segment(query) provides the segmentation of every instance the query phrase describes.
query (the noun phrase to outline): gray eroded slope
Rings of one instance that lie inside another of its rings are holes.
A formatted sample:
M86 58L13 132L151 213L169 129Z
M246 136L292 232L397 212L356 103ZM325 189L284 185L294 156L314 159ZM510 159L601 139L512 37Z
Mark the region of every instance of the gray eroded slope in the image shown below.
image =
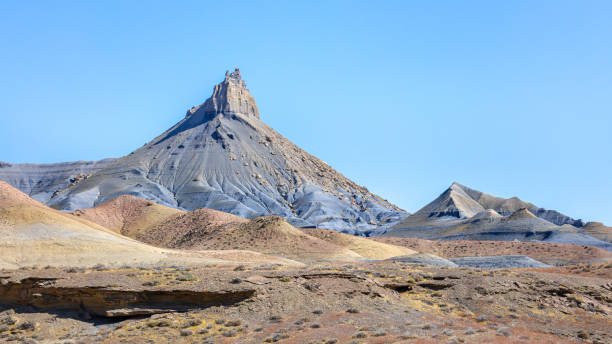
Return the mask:
M99 170L111 164L116 159L106 159L98 161L81 161L46 164L12 164L4 162L0 162L0 180L4 181L17 188L31 197L43 203L48 201L57 192L67 187L71 184L76 183Z

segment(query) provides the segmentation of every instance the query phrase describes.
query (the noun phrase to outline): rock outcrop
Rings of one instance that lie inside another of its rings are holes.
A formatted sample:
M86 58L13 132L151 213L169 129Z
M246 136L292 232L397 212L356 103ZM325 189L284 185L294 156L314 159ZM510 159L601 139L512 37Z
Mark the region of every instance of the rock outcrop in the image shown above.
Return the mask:
M219 114L238 114L259 119L259 112L254 99L246 87L246 83L241 77L239 69L235 69L231 74L227 71L223 82L215 86L212 96L205 102L201 108L204 114L212 118ZM190 115L197 111L187 113Z
M82 285L58 278L30 277L19 280L6 276L0 284L0 302L4 305L29 305L41 309L56 309L81 310L98 316L109 317L123 317L149 315L159 313L171 312L215 306L231 305L252 297L255 293L255 289L244 287L220 288L211 290L194 288L192 290L175 288L163 288L147 289L142 286L122 289L109 286L94 286Z

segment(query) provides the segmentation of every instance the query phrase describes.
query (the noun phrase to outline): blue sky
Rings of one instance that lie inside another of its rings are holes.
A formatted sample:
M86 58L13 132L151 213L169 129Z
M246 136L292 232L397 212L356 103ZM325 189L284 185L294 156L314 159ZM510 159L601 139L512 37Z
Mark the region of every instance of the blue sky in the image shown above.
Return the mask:
M409 211L417 211L455 181L491 194L506 197L514 196L585 220L599 220L612 226L612 117L612 1L548 1L277 1L187 2L118 1L0 2L0 148L0 160L15 162L49 162L98 159L126 155L181 119L187 109L204 101L228 68L239 67L259 106L262 120L303 148L357 182Z

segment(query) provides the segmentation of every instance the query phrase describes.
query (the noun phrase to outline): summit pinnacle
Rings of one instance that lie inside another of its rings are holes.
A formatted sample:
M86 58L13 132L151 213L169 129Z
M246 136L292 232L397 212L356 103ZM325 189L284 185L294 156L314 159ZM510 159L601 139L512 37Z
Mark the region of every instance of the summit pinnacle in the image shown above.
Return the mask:
M188 117L199 112L206 118L212 118L219 114L232 115L241 115L249 117L259 118L259 114L257 106L253 97L246 87L246 83L242 78L239 69L237 68L231 73L226 70L225 78L221 83L217 84L214 88L212 96L202 104L189 110L186 117Z

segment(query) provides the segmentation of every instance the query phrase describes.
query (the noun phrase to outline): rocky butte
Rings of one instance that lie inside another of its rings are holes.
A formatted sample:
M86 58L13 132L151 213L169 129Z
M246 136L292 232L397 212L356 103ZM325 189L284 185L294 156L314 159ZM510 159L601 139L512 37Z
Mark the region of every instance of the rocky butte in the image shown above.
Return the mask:
M57 209L70 211L92 207L121 195L131 195L183 210L210 208L249 218L264 215L280 215L297 227L318 226L358 234L369 234L380 231L408 215L408 213L353 182L320 160L304 151L261 121L257 105L238 69L231 73L227 72L223 81L214 87L212 96L203 103L190 109L184 119L159 136L127 156L101 165L85 178L62 183L46 175L55 181L44 190L44 202ZM13 180L9 180L14 186L37 184L37 175L25 173L21 165L0 169L0 179L8 179L7 174L18 169L21 174L13 173ZM29 168L35 172L41 168Z

